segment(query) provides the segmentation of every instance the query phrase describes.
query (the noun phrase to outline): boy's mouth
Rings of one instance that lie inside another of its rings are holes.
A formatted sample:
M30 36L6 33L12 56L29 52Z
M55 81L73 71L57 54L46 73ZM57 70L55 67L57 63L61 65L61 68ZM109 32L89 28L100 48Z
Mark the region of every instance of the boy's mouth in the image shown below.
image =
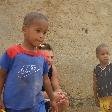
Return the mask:
M35 45L38 46L41 44L42 44L43 41L35 41Z
M104 61L109 61L109 59L104 59Z

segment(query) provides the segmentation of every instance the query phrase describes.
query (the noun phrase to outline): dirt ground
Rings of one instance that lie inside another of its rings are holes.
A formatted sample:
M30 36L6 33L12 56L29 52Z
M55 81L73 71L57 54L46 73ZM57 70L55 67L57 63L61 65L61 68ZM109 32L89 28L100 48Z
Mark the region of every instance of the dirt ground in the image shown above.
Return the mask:
M84 106L77 106L73 108L69 108L66 112L98 112L99 108L95 107L97 106L91 106L88 105Z
M69 109L65 112L98 112L99 110L99 109L96 105L94 99L94 97L84 98L75 98L71 97L69 98L70 102L70 108L67 108Z
M77 107L73 109L70 109L66 112L97 112L99 110L94 106L80 106L82 107Z
M48 16L49 22L49 30L46 36L46 41L51 44L54 50L55 54L55 62L57 67L59 71L59 78L62 86L65 91L69 94L70 98L70 107L67 112L97 112L98 110L94 103L92 87L92 79L93 69L97 62L95 54L95 49L97 45L104 42L108 44L110 48L110 54L112 54L112 4L112 0L0 0L0 46L1 44L0 50L0 54L11 44L16 43L20 43L23 35L21 30L23 19L26 13L33 11L39 11L43 13ZM75 98L80 96L84 99L79 98L79 99ZM85 98L89 96L91 98ZM110 57L112 60L112 55Z

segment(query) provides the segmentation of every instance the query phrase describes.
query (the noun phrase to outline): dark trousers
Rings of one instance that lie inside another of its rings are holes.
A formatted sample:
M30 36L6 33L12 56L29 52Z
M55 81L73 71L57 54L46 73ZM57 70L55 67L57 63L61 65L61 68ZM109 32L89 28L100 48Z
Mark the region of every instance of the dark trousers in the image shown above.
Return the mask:
M48 102L45 102L45 106L46 112L50 112L50 101L46 101Z

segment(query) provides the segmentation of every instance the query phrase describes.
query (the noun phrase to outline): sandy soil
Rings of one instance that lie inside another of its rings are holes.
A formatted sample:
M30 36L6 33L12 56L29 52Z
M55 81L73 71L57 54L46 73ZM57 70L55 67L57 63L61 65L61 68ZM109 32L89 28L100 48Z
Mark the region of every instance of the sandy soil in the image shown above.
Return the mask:
M90 106L86 105L88 106L82 106L74 108L68 110L67 112L98 112L98 108L95 106Z

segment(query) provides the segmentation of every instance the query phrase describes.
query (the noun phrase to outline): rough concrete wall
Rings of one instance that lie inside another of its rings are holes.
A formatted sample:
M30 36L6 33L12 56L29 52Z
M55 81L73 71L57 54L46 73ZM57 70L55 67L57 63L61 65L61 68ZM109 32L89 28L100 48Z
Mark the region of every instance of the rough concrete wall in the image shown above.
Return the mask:
M95 50L96 46L102 42L104 42L108 44L110 48L110 52L112 52L111 48L112 40L112 1L110 0L0 0L0 42L1 48L0 46L1 53L4 49L4 48L15 42L21 42L22 37L21 28L22 23L24 15L28 12L37 10L43 13L48 16L49 20L50 28L49 26L49 31L46 37L46 41L50 43L53 47L55 52L55 61L59 71L60 75L60 79L62 88L69 94L72 99L72 101L75 101L75 99L91 98L93 96L92 87L92 71L97 61L95 57Z

